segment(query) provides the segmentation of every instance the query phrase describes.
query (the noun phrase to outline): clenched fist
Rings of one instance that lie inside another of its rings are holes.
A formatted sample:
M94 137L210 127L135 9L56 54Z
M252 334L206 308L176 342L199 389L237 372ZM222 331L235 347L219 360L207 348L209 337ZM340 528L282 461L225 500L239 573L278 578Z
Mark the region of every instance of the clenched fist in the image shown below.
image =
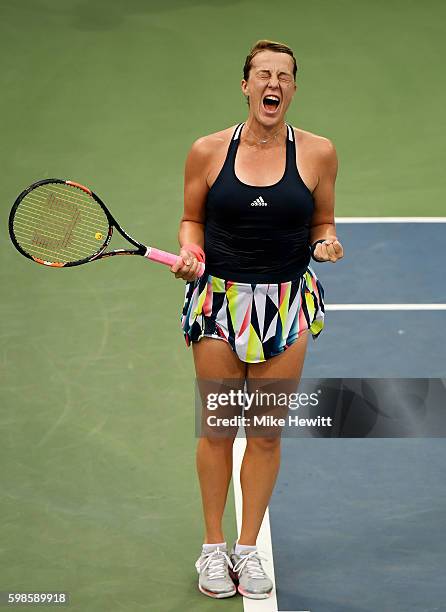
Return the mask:
M186 245L185 247L181 248L180 253L181 259L170 268L171 272L175 275L176 278L180 278L187 281L192 281L198 278L201 264L198 260L194 251Z
M317 244L313 253L314 258L318 261L323 262L329 261L333 263L342 258L344 254L342 245L337 239L336 237L332 238L326 239L324 241Z

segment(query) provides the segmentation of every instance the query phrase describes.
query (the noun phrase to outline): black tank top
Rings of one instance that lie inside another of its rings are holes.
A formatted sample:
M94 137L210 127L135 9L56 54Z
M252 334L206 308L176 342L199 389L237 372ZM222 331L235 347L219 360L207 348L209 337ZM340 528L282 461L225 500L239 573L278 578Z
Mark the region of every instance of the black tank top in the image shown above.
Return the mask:
M286 153L286 167L282 178L274 185L257 187L242 183L235 174L235 160L243 124L239 124L231 140L223 167L208 193L206 204L205 239L206 270L210 275L238 282L258 283L283 282L296 279L304 273L310 261L310 225L314 204L313 196L300 177L296 164L296 153L293 129L287 125Z

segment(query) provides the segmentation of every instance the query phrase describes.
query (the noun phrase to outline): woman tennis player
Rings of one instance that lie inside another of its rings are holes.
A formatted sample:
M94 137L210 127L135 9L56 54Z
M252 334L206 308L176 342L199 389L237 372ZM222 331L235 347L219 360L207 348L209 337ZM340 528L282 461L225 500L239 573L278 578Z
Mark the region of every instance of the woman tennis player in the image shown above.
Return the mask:
M343 249L336 236L334 216L334 190L337 171L337 156L331 140L286 124L285 116L296 90L297 64L292 50L284 44L262 40L254 46L246 59L241 87L248 102L248 116L245 122L199 139L193 144L186 161L184 214L181 221L179 234L181 262L170 268L176 277L187 281L182 325L187 344L192 344L197 379L300 379L309 331L315 340L322 330L324 322L323 288L309 265L312 256L316 261L335 262L343 257ZM255 544L278 473L280 460L280 436L253 436L248 438L240 475L243 498L242 530L232 550L228 550L222 530L222 519L232 472L232 447L234 436L218 438L204 436L198 441L197 464L205 521L205 539L197 565L200 592L215 598L230 597L238 591L248 598L263 599L271 594L273 583L265 572ZM206 274L197 280L198 264L205 260Z

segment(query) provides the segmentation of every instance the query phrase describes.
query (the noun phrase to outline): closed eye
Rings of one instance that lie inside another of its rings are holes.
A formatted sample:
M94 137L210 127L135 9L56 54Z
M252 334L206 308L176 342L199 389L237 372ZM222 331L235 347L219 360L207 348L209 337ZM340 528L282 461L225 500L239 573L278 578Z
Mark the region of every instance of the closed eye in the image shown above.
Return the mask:
M279 73L278 78L281 82L288 83L292 81L292 78L290 74L286 73ZM271 76L271 72L269 71L262 70L257 73L257 76L262 79L269 79Z

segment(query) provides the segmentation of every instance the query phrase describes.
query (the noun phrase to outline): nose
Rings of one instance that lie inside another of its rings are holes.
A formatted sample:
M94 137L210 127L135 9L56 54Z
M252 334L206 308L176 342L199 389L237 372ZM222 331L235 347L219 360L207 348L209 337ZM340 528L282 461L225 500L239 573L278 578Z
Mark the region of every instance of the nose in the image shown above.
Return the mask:
M269 86L272 88L276 88L279 86L279 82L278 77L276 74L271 74L269 81Z

